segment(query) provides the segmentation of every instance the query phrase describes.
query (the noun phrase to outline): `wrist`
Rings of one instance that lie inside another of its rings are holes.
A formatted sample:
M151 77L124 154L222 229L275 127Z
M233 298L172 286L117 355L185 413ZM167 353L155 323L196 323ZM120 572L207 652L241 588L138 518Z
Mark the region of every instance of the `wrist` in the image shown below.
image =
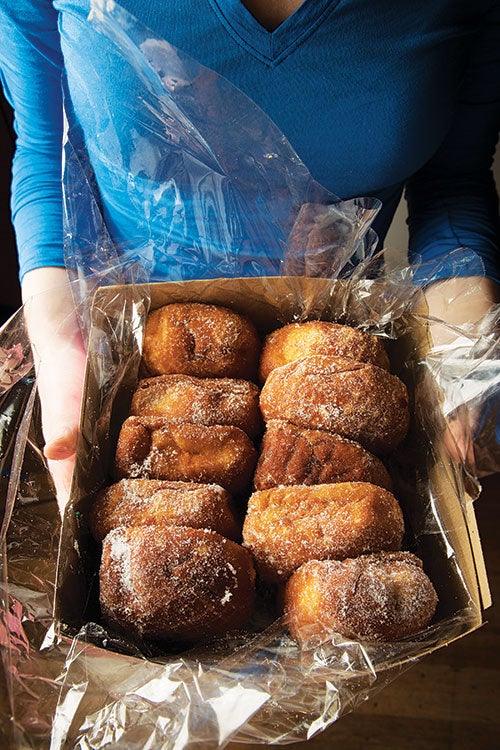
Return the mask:
M433 282L425 291L425 298L427 303L430 320L431 332L434 344L441 345L454 340L459 335L456 329L465 328L470 329L477 325L485 318L492 307L500 302L500 287L497 283L486 277L462 277Z
M65 268L55 267L43 267L27 272L22 281L22 294L25 318L28 332L36 357L40 359L46 347L51 348L58 346L63 342L79 349L84 348L70 283Z

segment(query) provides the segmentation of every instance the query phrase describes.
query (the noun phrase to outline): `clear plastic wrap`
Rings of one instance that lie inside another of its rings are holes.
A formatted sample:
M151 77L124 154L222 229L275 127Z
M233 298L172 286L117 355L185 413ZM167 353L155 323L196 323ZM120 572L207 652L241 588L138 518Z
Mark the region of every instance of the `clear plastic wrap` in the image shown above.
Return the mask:
M289 273L336 278L373 253L377 238L369 227L381 203L377 199L361 197L343 202L314 180L277 126L234 85L159 38L112 1L94 0L90 16L89 39L85 47L74 42L72 74L67 89L68 136L65 157L67 221L66 266L83 276L109 275L109 266L127 261L140 264L147 281L283 275ZM122 81L121 87L109 86L114 93L111 112L92 109L92 99L87 99L88 81L105 52L109 71L96 68L100 75ZM70 45L80 29L69 27L62 42ZM84 142L80 120L97 138ZM99 50L93 58L92 46Z
M413 285L415 267L383 272L370 223L378 206L371 200L340 201L316 185L275 125L235 88L150 33L112 2L94 2L91 23L140 84L141 97L116 119L126 123L119 135L108 130L86 153L69 110L65 168L66 256L88 353L78 452L70 502L61 524L44 456L34 367L22 309L0 332L2 387L1 451L4 516L1 534L2 602L0 629L13 747L142 748L222 747L229 742L286 744L313 737L425 655L479 626L488 600L480 549L475 540L469 480L478 487L478 473L456 449L456 419L469 432L464 408L480 413L475 436L488 471L498 469L498 440L493 434L498 407L499 359L495 332L498 310L477 329L454 331L466 339L445 347L432 346L432 330L420 289ZM434 623L411 638L387 644L349 641L336 632L319 647L301 650L290 637L282 620L273 621L263 605L247 630L188 651L168 652L118 636L101 622L96 597L97 565L85 518L90 501L108 479L117 431L138 375L145 317L151 307L181 299L225 304L250 315L262 333L289 321L324 318L359 326L385 339L393 370L409 387L413 417L409 436L391 458L391 472L406 521L405 547L420 556L440 598ZM123 189L112 205L99 185L99 162L104 160ZM151 221L168 190L177 195L176 211L157 226ZM141 216L149 230L139 223L136 236L130 233L130 214ZM190 212L197 217L195 237L190 223L178 220ZM239 124L227 139L227 121ZM459 251L457 260L472 255Z
M427 366L444 393L441 408L450 430L450 436L472 480L498 472L500 468L500 374L498 365L500 356L498 333L500 329L500 306L492 307L487 315L480 320L459 328L444 325L439 321L430 321L431 332L435 327L434 344L426 359ZM459 303L467 305L467 300L462 298ZM472 283L471 292L475 289Z

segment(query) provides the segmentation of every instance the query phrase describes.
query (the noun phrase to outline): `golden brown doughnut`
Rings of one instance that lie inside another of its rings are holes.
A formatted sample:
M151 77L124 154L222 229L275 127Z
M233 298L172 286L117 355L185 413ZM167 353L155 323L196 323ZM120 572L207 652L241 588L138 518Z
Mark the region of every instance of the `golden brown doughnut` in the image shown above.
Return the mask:
M309 429L321 429L351 438L376 455L383 455L394 449L406 435L409 423L409 403L407 389L402 381L382 368L345 358L314 355L296 361L275 369L271 372L261 390L260 407L265 420L282 419Z
M396 550L400 548L404 531L403 515L397 500L390 492L373 484L361 482L342 483L306 486L284 486L255 492L250 497L243 527L243 544L252 551L260 576L265 580L276 582L288 578L294 570L308 560L330 558L340 559L383 550Z
M327 560L307 562L296 571L287 582L284 596L286 616L291 636L301 645L316 645L336 632L348 638L372 641L395 641L413 634L426 627L434 615L437 603L437 595L431 582L423 570L421 559L408 552L384 552L341 561Z
M259 366L259 379L263 383L273 369L310 355L340 356L375 365L389 371L389 360L382 341L375 336L350 326L330 322L314 320L301 323L288 324L270 333L264 341Z
M171 526L138 526L134 527L119 527L111 531L104 540L100 570L100 599L102 615L107 622L125 632L145 639L186 642L209 638L243 626L251 615L253 609L255 574L251 557L247 550L213 531Z
M149 375L174 374L184 374L202 377L224 377L254 380L256 376L261 345L256 329L251 321L234 311L224 307L206 304L185 302L168 304L149 313L146 321L143 343L143 363Z
M225 378L202 378L178 374L171 374L144 379L139 382L132 399L130 414L144 416L160 416L173 420L180 420L208 426L216 424L225 425L232 425L240 428L252 438L256 437L262 429L262 419L259 407L259 388L248 380Z
M173 422L160 417L147 417L129 416L123 424L118 438L115 459L117 477L168 479L176 481L191 481L208 484L218 484L232 494L240 493L247 487L251 480L257 457L252 441L243 431L236 427L215 425L211 426L197 425L185 422Z
M321 430L309 430L281 420L270 420L266 427L254 476L254 489L261 490L282 485L306 485L364 481L375 484L390 490L392 486L390 475L381 461L357 443L339 435Z
M237 522L231 506L231 498L228 492L220 486L213 484L208 485L191 482L168 481L151 479L129 479L125 478L99 492L92 505L89 520L90 529L95 539L100 542L114 528L121 526L130 526L159 524L211 529L226 537L237 540L241 537L241 527Z

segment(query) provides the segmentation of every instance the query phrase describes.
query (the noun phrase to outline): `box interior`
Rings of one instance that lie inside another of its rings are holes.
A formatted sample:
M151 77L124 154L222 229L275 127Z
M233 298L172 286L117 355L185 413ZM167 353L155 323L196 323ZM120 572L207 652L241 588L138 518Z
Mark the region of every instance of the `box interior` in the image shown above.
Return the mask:
M85 518L95 492L113 481L112 469L114 450L121 423L126 418L131 397L139 376L141 335L147 312L170 302L193 301L224 305L247 315L253 320L262 336L278 326L294 321L317 318L345 322L352 308L360 318L359 306L348 283L317 279L281 278L220 279L209 281L169 282L141 286L105 287L98 290L94 300L81 425L81 435L71 501L64 520L56 594L56 615L64 631L71 633L87 621L99 621L97 598L97 571L99 552L89 535ZM395 481L395 494L403 508L407 525L405 547L421 557L439 596L436 623L458 618L458 625L421 640L421 652L439 647L476 628L482 621L482 607L488 604L488 588L472 504L466 495L458 468L449 457L441 439L439 419L431 442L413 421L409 435L391 459L389 467ZM415 383L413 363L422 359L429 346L428 333L420 320L408 313L400 337L387 343L393 371L407 383L413 404L417 390L422 400L422 382ZM433 381L428 379L425 385L424 406L437 414L441 397Z

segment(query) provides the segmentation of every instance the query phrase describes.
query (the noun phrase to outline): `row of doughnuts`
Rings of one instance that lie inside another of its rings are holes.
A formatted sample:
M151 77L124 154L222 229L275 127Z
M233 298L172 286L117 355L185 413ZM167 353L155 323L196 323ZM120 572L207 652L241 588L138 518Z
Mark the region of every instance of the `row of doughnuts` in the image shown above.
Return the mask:
M428 581L417 558L399 551L404 529L400 507L391 492L391 479L380 457L393 450L408 428L408 404L405 386L389 372L389 361L380 340L350 327L316 321L282 327L267 337L262 348L253 323L225 308L195 303L165 305L148 316L143 345L143 377L133 397L130 414L121 429L116 452L117 482L98 496L91 515L91 529L103 546L100 578L101 606L105 620L143 637L181 641L219 634L244 624L252 613L256 571L263 580L286 585L285 603L291 634L300 642L314 634L325 619L350 637L397 638L422 627L422 605L417 616L399 601L416 576ZM358 593L365 582L379 580L378 607L405 613L404 629L374 627L359 631L337 617L332 601L347 611L324 585L344 576L353 578L351 559L355 560ZM380 590L390 590L388 571L396 568L409 579L381 603ZM242 528L235 498L241 502L252 481L253 488ZM263 416L266 428L257 452L254 442L263 430ZM172 589L179 604L176 610L169 597ZM207 618L204 628L197 619L202 610Z
M251 482L257 456L254 441L263 430L256 381L261 341L251 321L225 308L195 303L169 304L148 314L143 341L143 375L132 397L129 414L120 429L115 456L115 471L118 481L97 495L90 517L91 532L103 545L100 570L100 601L103 618L115 627L137 637L186 644L244 626L253 613L256 575L252 555L241 543L241 514L236 503Z
M173 303L152 311L147 317L143 343L143 371L147 376L140 381L132 399L130 414L122 428L116 452L116 472L119 477L145 477L175 481L190 481L219 484L233 494L243 494L251 480L257 456L253 441L260 432L262 423L259 406L259 389L255 383L261 345L257 330L250 320L229 309L197 303Z
M290 633L301 644L322 639L335 630L348 637L386 640L402 638L421 629L431 620L437 603L436 594L417 557L407 552L400 552L404 531L403 512L391 491L392 481L380 457L391 453L404 438L409 426L408 392L401 380L389 372L389 360L380 340L356 329L329 322L314 321L286 325L271 333L264 342L259 371L262 386L260 403L265 429L243 529L243 544L252 551L258 573L263 579L284 586L283 604Z
M266 425L254 478L254 491L249 500L243 528L243 543L252 551L261 577L276 583L285 582L300 565L312 559L355 557L367 553L399 550L405 529L401 509L391 491L391 478L381 459L367 449L376 443L383 454L403 438L408 427L408 397L404 384L389 372L389 360L380 340L358 329L321 320L286 325L272 332L264 341L259 371L262 387L259 405Z

